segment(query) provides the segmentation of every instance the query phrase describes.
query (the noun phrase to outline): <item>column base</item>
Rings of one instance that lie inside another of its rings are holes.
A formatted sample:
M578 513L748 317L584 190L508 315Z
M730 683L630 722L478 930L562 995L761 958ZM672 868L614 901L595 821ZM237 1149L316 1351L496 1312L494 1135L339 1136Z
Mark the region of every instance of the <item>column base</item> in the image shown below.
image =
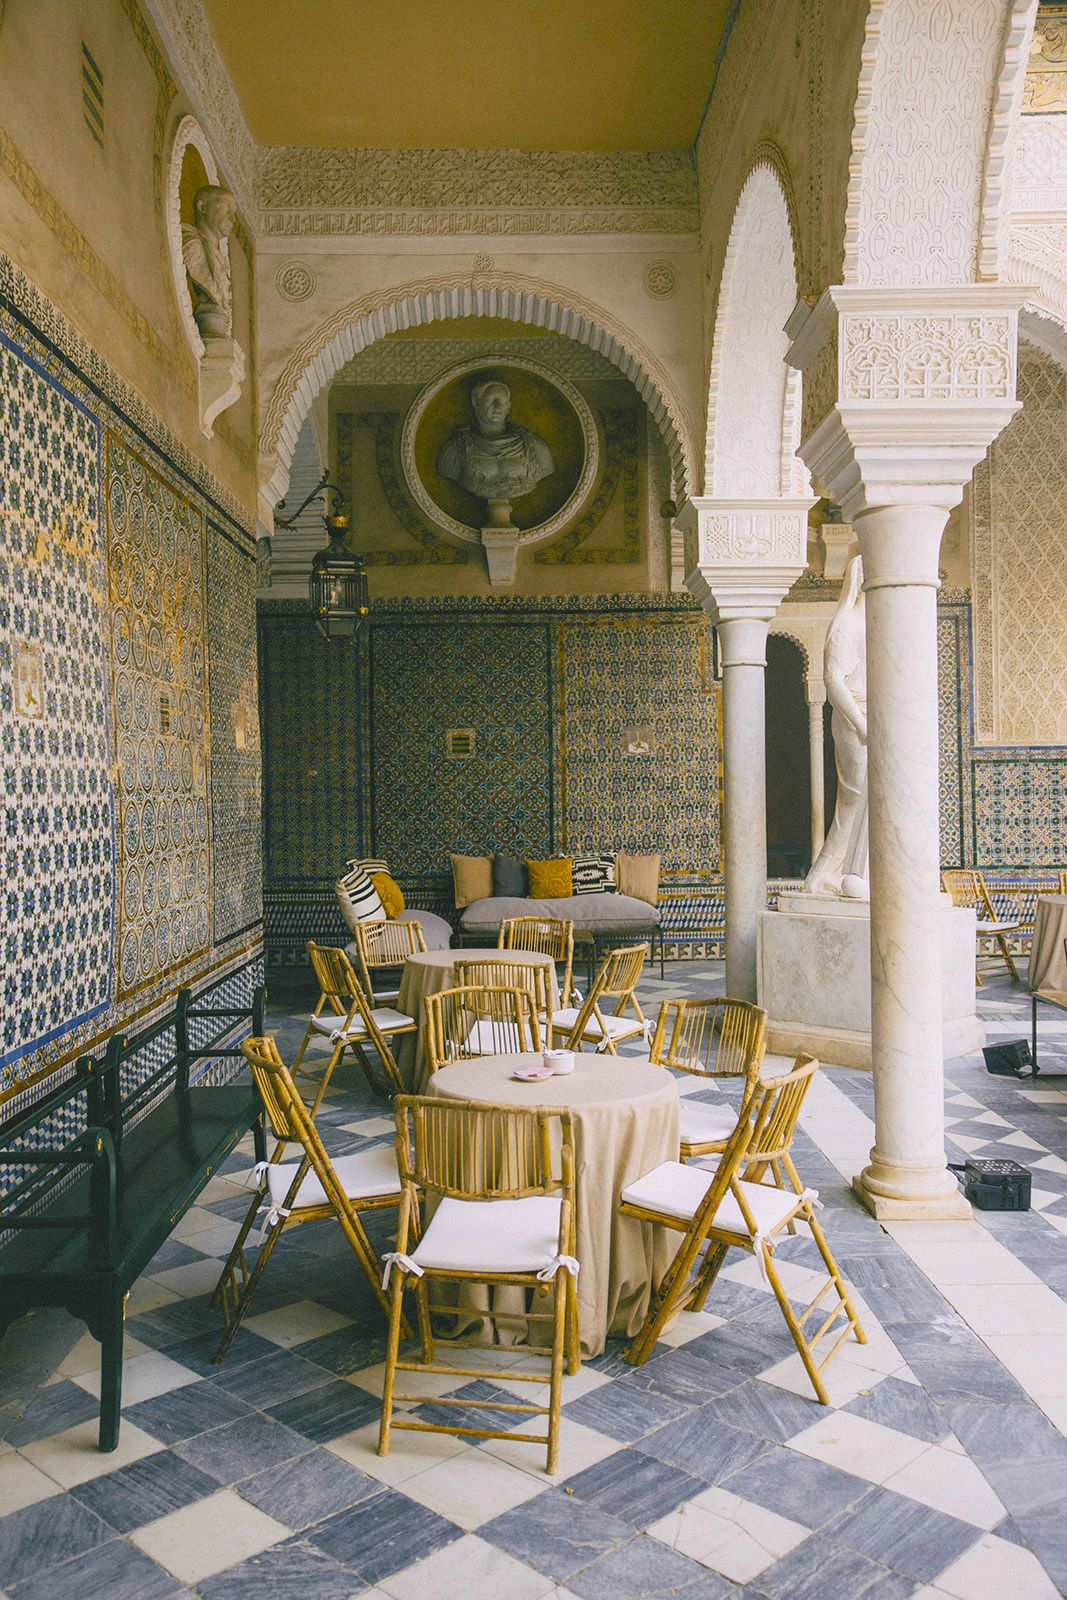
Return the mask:
M950 1220L967 1221L973 1218L972 1207L961 1191L955 1188L942 1195L908 1199L899 1197L890 1197L874 1192L865 1185L865 1173L853 1177L852 1188L865 1207L879 1222L900 1221Z

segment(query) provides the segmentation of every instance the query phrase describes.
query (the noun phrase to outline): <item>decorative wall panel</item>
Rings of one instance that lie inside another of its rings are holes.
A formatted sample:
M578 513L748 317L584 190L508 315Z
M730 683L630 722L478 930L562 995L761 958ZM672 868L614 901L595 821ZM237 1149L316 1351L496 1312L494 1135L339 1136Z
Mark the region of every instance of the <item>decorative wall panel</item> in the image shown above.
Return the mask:
M0 714L4 775L4 914L2 1002L0 1006L0 1069L44 1047L103 1012L113 995L114 829L109 747L110 685L106 654L106 585L100 503L101 425L68 387L11 341L0 336Z
M1067 863L1067 754L1021 759L1017 754L995 755L980 751L972 762L972 798L975 838L975 866L1030 870Z
M0 255L0 737L6 785L2 858L5 912L0 985L0 1101L5 1115L46 1090L51 1075L82 1053L99 1051L113 1031L136 1032L169 1008L180 986L199 988L256 958L262 938L257 888L255 542L251 521L24 276ZM211 885L211 818L228 853L224 879ZM210 592L204 595L207 520L223 554L211 557ZM211 696L218 718L213 730L207 712Z
M208 651L211 728L211 768L210 775L214 926L215 941L219 946L257 927L262 919L261 759L256 657L257 647L256 615L247 598L255 556L220 526L208 522Z
M120 870L118 916L119 995L132 994L183 961L202 955L210 944L210 856L207 755L210 745L207 706L205 600L205 530L203 513L111 432L107 439L109 578L114 686L114 722L118 769L118 831Z
M499 849L530 856L549 855L553 843L551 677L549 631L543 620L496 624L487 620L466 625L373 627L370 640L371 777L373 800L373 849L384 858L415 874L440 871L449 853L484 854ZM477 739L475 759L460 761L445 760L445 728L452 726L474 727Z
M968 862L969 809L966 803L964 781L964 746L969 727L969 608L965 606L943 606L938 611L939 760L940 857L943 867L961 866Z

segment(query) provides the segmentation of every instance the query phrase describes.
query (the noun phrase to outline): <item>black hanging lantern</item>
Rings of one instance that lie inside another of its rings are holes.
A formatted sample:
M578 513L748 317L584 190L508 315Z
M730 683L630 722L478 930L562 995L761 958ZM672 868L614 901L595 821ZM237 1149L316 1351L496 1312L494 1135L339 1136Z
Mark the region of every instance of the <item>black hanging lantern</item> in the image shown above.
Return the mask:
M318 629L327 640L353 637L362 620L369 612L368 584L362 561L345 544L348 527L348 516L336 512L325 520L331 538L329 546L314 555L309 582L310 608Z
M284 499L276 507L275 528L290 529L313 499L332 493L335 497L335 511L322 519L330 537L330 544L314 556L309 581L309 605L317 627L326 640L352 638L369 610L368 584L362 560L345 545L350 520L342 511L344 496L340 489L327 481L328 472L324 472L318 483L292 515L285 518L278 515L285 507Z

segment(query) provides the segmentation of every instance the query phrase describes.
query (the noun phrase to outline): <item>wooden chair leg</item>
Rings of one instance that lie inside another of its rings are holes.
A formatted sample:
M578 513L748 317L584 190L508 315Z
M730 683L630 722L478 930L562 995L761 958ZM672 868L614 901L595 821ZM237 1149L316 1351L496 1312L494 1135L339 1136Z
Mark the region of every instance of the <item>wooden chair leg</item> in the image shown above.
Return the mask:
M1018 973L1005 936L1001 934L996 936L996 941L1013 982L1019 982Z
M695 1281L688 1309L697 1312L702 1311L709 1293L728 1252L729 1245L719 1244L714 1246L709 1245Z
M125 1297L116 1286L108 1290L101 1331L101 1394L98 1443L101 1452L111 1452L117 1448L121 1416L121 1402L125 1301Z
M692 1239L680 1248L654 1296L643 1324L635 1338L623 1353L623 1360L632 1365L641 1365L649 1358L668 1317L678 1308L689 1293L689 1277L700 1251L700 1239Z
M829 1406L829 1397L818 1368L813 1359L810 1348L779 1277L772 1252L768 1249L764 1253L764 1261L767 1278L784 1317L795 1345L821 1404Z
M817 1247L844 1308L852 1331L858 1344L866 1344L868 1340L852 1301L846 1284L819 1223L812 1212L805 1218Z
M574 1376L580 1369L581 1359L580 1323L576 1281L568 1272L568 1363L567 1367L568 1375Z
M556 1272L554 1287L553 1324L553 1340L551 1356L546 1472L552 1475L557 1469L563 1369L567 1322L568 1284L570 1275L564 1268Z
M236 1276L241 1266L245 1244L255 1222L256 1217L267 1192L265 1186L256 1191L251 1201L234 1244L221 1273L211 1299L212 1306L222 1304L227 1315L226 1288L231 1282L234 1286L235 1302L237 1297Z
M212 1363L218 1365L223 1361L246 1314L278 1241L285 1228L285 1218L269 1229L267 1237L260 1249L254 1268L236 1298L232 1314Z
M398 1358L402 1317L402 1300L405 1274L395 1263L390 1291L388 1333L382 1396L382 1405L377 1452L382 1457L389 1453L396 1366ZM420 1306L420 1321L425 1300L424 1294Z

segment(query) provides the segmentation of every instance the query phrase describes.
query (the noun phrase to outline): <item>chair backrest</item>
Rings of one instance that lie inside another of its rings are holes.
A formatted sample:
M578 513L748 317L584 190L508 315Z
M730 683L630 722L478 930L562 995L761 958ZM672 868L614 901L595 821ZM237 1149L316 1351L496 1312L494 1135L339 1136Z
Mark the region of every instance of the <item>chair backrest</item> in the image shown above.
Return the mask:
M474 986L492 988L522 988L530 991L539 1014L545 1012L548 1006L549 988L547 966L539 963L510 962L488 958L475 958L467 960L457 958L452 964L457 987Z
M298 1143L302 1146L306 1163L314 1172L347 1233L352 1237L354 1212L343 1185L338 1178L309 1111L298 1090L289 1069L280 1056L275 1038L271 1035L251 1037L243 1041L241 1048L248 1062L263 1101L275 1136L281 1141Z
M431 1073L452 1062L489 1055L522 1053L541 1050L541 1036L536 1007L530 991L514 987L491 988L480 985L466 985L436 992L425 997L425 1021L423 1041L428 1069Z
M661 1005L650 1053L652 1062L692 1074L713 1077L743 1075L750 1086L757 1080L762 1063L765 1046L766 1010L752 1003L728 998L690 1000L682 998L666 1000Z
M615 1015L621 1015L627 1004L632 1004L639 1020L644 1024L644 1017L634 991L649 950L647 942L636 946L619 948L608 952L597 973L577 1014L565 1046L572 1050L580 1050L585 1035L599 1010L603 1000L617 997Z
M316 1015L328 1004L336 1015L347 1017L353 1011L354 998L359 992L359 981L344 948L320 945L309 939L307 947L313 970L319 983L321 992Z
M425 951L426 945L420 925L412 920L375 920L356 923L353 930L362 983L367 996L373 993L372 973L377 970L401 968L411 955Z
M574 1146L572 1115L567 1109L501 1107L485 1103L405 1095L396 1099L397 1155L402 1185L461 1200L512 1199L558 1193L573 1204Z
M784 1158L788 1158L802 1105L819 1064L818 1059L806 1054L799 1054L789 1072L773 1079L764 1079L757 1087L751 1099L752 1136L747 1149L745 1179L751 1181L759 1181L765 1169Z
M564 970L561 991L561 1005L569 1005L573 982L574 925L573 920L532 916L521 916L502 920L498 935L498 948L522 950L548 955L556 962L564 964Z
M945 869L941 875L943 889L949 894L954 905L976 909L980 919L996 921L996 912L983 875L976 870L964 869Z

